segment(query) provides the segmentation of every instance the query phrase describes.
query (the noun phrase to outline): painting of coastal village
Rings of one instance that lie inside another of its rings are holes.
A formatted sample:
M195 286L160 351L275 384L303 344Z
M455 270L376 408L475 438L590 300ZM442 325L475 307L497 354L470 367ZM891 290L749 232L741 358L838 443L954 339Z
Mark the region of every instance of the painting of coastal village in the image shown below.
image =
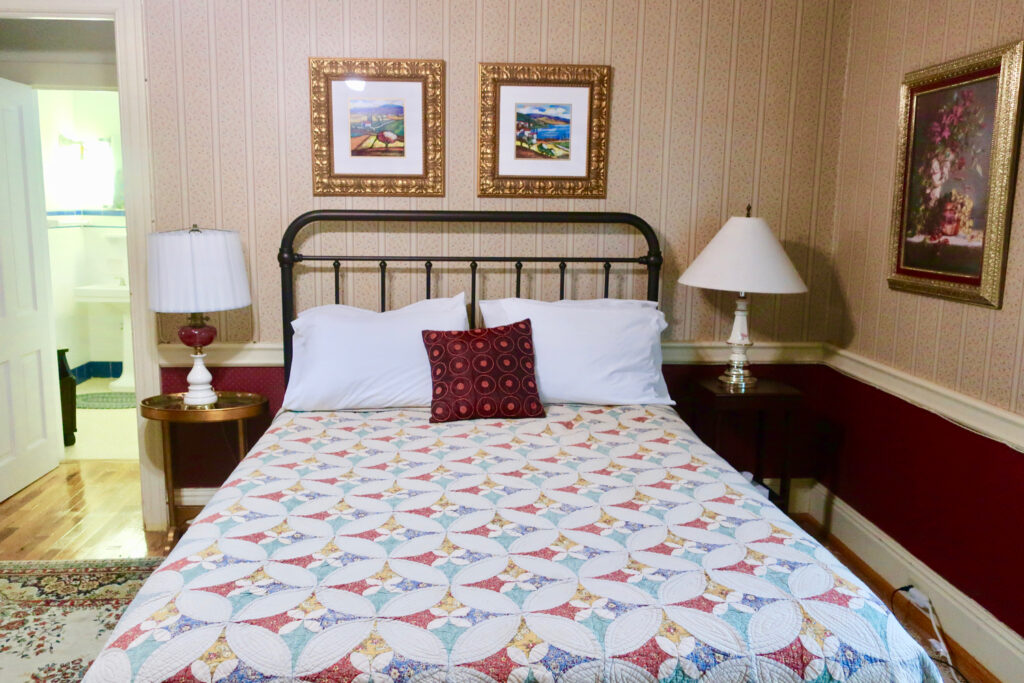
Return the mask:
M351 99L349 103L350 145L351 155L365 157L405 157L405 148L404 101L393 99Z
M571 104L562 104L516 103L515 109L516 113L516 159L570 160L571 140Z

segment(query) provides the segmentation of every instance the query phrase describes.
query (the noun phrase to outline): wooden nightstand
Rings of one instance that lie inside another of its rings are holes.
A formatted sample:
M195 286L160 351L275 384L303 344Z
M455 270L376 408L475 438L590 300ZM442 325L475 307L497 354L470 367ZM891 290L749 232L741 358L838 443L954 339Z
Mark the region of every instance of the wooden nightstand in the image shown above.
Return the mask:
M178 526L177 506L175 500L170 429L171 423L190 423L237 422L238 448L239 461L247 454L247 447L244 420L264 414L267 409L267 398L259 394L243 392L217 391L218 400L216 404L206 407L185 406L182 393L160 395L147 398L140 402L140 411L143 417L161 422L163 442L163 458L170 530L176 531Z
M728 388L716 379L698 381L693 389L694 408L697 414L705 418L696 420L695 431L718 453L722 443L721 432L724 413L752 413L756 418L754 479L757 483L764 484L765 436L765 423L768 416L781 417L785 446L781 458L780 485L777 493L769 488L771 492L770 498L783 512L787 512L791 485L790 462L792 450L792 438L790 427L792 413L799 408L802 401L802 392L792 386L774 380L758 379L757 383L742 393L730 392Z

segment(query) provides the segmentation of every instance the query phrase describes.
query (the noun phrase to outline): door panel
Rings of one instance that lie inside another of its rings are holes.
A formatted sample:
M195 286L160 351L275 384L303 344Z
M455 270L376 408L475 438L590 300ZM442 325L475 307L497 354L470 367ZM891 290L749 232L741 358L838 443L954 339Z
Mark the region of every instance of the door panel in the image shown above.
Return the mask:
M55 467L63 454L54 326L50 286L47 234L36 94L30 87L0 79L0 258L0 500L5 499Z

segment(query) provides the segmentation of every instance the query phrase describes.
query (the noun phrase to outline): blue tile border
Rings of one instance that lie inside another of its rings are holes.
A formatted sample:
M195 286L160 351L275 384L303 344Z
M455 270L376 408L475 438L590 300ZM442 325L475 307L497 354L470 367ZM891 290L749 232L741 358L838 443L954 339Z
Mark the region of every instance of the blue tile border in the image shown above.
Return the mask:
M67 224L64 224L49 226L49 229L54 229L56 230L70 228L97 229L95 228L112 229L119 229L123 230L127 227L124 225L85 225L77 223L71 223Z
M123 362L90 361L70 369L71 375L75 378L76 384L80 384L94 377L105 378L116 378L121 376L123 369Z
M125 216L125 212L123 209L119 210L114 209L108 210L62 210L48 211L46 216Z

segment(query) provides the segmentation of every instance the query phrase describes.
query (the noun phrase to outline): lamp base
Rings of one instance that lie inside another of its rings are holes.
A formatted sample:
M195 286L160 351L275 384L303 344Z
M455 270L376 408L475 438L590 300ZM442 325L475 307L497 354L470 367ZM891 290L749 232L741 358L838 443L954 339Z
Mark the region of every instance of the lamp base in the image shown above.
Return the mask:
M745 293L740 292L737 297L733 325L730 337L727 342L731 349L728 368L718 379L731 393L742 393L756 384L757 380L751 374L749 370L749 362L747 358L747 350L752 344L749 338L747 319L748 303Z
M197 348L197 353L191 355L193 362L193 366L187 377L189 388L188 392L184 394L183 401L186 406L198 408L214 406L218 400L216 392L212 389L212 375L206 367L204 361L206 354L201 352L201 348Z
M726 386L730 392L737 393L742 393L747 389L754 386L757 382L757 378L751 375L749 371L746 367L735 367L730 365L724 373L718 377L719 382Z

